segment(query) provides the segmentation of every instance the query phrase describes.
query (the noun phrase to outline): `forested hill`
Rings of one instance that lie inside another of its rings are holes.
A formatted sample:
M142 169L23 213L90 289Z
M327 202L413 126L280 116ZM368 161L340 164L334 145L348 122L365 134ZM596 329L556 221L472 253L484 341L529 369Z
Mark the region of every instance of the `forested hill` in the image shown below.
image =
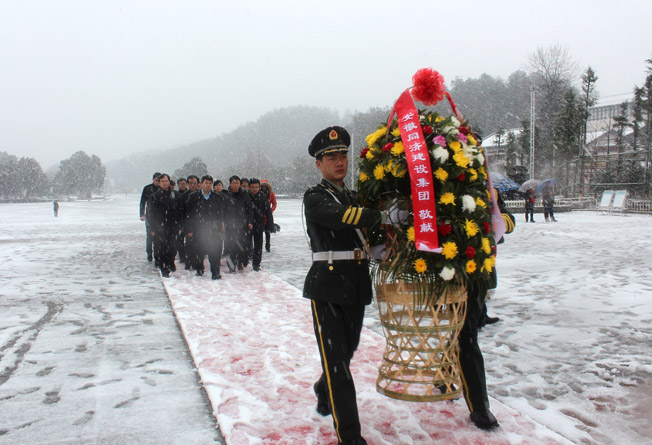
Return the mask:
M279 191L297 193L316 180L317 176L313 161L307 156L307 144L317 132L329 125L339 124L346 126L352 136L353 153L359 152L364 147L364 137L387 119L390 103L386 108L369 110L341 117L336 110L307 106L296 106L274 110L225 134L176 148L148 152L106 164L110 188L117 191L137 190L150 181L152 172L157 171L172 173L193 158L199 158L206 164L208 172L215 177L224 180L233 174L249 177L268 178L282 187ZM518 70L505 80L484 74L477 79L456 79L451 82L450 92L460 109L479 131L486 135L499 127L508 128L517 126L528 113L530 79L527 73ZM450 108L445 102L436 107L443 113L450 114Z

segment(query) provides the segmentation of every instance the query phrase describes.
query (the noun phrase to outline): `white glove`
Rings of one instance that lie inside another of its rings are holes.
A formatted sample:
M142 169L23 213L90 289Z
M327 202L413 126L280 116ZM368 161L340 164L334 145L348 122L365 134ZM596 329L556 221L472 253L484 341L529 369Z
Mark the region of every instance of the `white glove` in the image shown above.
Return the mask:
M409 212L401 209L396 205L392 207L387 211L387 224L390 224L396 226L404 225L408 222Z

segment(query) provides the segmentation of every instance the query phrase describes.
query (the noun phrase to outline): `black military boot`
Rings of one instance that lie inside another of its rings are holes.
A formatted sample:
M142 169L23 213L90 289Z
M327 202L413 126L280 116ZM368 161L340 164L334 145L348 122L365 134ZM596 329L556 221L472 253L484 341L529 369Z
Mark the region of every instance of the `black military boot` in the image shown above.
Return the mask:
M498 427L499 425L494 415L488 410L484 411L477 411L470 414L470 418L477 428L481 429L488 430Z
M322 416L327 416L332 414L331 408L326 395L320 393L318 388L319 382L316 382L313 387L314 392L317 397L317 404L316 411Z

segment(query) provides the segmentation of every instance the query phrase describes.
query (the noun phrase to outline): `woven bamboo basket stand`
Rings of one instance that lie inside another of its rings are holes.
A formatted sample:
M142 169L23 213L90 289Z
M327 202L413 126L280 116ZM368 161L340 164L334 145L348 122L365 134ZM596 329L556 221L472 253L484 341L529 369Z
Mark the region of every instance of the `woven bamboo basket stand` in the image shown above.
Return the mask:
M424 402L447 400L458 398L462 390L460 379L458 337L466 315L467 292L464 288L455 288L442 296L438 303L426 305L416 305L413 286L409 283L400 282L396 283L382 283L375 286L381 322L386 339L386 346L376 385L378 392L389 397L402 400Z

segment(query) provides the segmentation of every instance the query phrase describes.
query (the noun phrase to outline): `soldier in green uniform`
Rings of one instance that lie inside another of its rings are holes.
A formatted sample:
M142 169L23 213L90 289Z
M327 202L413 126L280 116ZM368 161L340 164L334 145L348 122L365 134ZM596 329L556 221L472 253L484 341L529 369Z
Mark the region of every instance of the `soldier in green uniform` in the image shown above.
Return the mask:
M317 410L321 415L332 415L339 443L359 445L368 443L362 437L357 407L355 387L349 368L350 362L359 342L365 308L372 300L372 286L368 265L368 255L360 228L374 227L384 222L387 217L380 211L359 207L355 193L344 186L344 179L347 173L350 136L344 128L336 126L324 129L315 136L309 146L309 154L316 158L316 165L323 177L322 182L306 191L304 197L306 223L311 245L313 262L305 280L304 297L312 300L312 310L314 329L321 357L322 375L314 385L314 390L318 399Z

